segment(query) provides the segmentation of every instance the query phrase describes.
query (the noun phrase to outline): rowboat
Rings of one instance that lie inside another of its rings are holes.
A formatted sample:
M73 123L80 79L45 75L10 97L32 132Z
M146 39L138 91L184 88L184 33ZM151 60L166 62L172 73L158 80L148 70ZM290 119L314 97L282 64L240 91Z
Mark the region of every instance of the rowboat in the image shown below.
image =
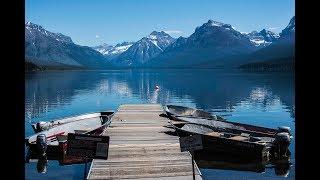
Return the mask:
M36 133L47 130L54 127L60 126L60 125L72 122L79 121L86 119L91 118L93 114L91 113L87 114L85 114L77 116L68 117L60 119L49 121L40 121L36 123L31 124L32 127L35 133ZM108 113L106 112L101 112L104 113Z
M111 122L111 118L115 112L112 111L106 111L100 112L87 114L73 117L69 117L59 120L52 121L53 125L49 128L41 131L33 135L28 137L25 139L26 145L30 151L41 155L45 154L48 156L56 156L56 154L60 154L65 152L67 144L67 133L77 133L95 135L99 135L103 133L105 129ZM64 122L59 124L55 122Z
M226 120L220 116L218 116L202 110L188 107L173 105L166 105L164 108L167 115L170 119L172 119L176 120L176 117L181 117L200 118L204 118L208 120L219 120L221 121Z
M208 126L218 131L221 131L233 133L247 133L254 136L261 136L274 137L279 131L283 132L287 132L290 136L290 128L283 126L282 126L277 129L263 127L246 124L236 122L226 121L210 120L209 122L207 119L199 118L194 118L177 116L174 118L179 121L185 122L202 125Z
M248 132L244 133L240 131L234 132L221 129L214 128L207 125L197 124L185 122L186 123L171 123L172 127L176 130L177 134L181 137L192 135L201 135L202 138L203 150L200 150L204 153L221 152L228 153L237 157L252 158L256 160L261 160L268 159L271 157L280 157L289 156L288 147L290 143L290 138L289 133L280 131L274 136L266 136L261 134L257 136L249 133Z

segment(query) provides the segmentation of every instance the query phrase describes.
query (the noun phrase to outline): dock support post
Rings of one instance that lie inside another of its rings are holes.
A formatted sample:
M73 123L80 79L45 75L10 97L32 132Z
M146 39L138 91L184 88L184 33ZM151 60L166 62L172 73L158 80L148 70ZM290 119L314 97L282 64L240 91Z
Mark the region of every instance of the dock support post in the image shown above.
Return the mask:
M194 153L195 152L191 151L192 161L192 166L193 176L193 180L195 180L195 176L194 163Z
M86 180L86 176L87 168L87 158L85 158L85 163L84 174L83 179Z

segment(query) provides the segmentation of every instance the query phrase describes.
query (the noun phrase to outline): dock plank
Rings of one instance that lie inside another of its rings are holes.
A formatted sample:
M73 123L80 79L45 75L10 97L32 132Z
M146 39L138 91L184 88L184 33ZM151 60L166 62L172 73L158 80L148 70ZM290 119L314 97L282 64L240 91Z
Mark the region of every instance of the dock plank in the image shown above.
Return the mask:
M174 130L166 127L168 124L168 119L160 116L164 112L162 106L158 104L129 104L119 106L118 110L113 117L110 125L103 135L110 136L110 140L108 160L94 159L92 163L88 174L87 179L139 179L143 180L154 179L173 179L177 180L192 179L192 164L191 157L189 152L180 152L179 136L174 136ZM200 172L195 162L196 179L202 179Z

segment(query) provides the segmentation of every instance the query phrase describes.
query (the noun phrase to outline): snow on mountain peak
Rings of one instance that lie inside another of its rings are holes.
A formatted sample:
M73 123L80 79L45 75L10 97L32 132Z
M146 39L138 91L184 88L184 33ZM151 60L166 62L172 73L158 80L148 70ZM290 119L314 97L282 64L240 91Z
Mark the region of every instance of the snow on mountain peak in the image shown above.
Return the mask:
M252 43L253 44L258 47L259 46L266 46L274 42L279 38L279 34L273 32L265 29L263 29L259 32L257 31L253 31L250 33L246 34L249 38Z
M210 19L210 21L209 19L207 23L211 25L212 26L216 26L220 27L224 25L225 24L220 22L214 21Z
M207 20L209 21L203 25L206 26L217 27L221 27L231 30L229 29L234 29L234 27L229 24L221 23L223 22L214 21L210 19L211 20Z
M214 21L210 19L211 20L207 20L209 21L205 23L201 26L198 26L196 29L196 31L200 30L200 31L204 30L215 29L222 29L231 30L235 30L234 27L229 24L221 23L223 22Z
M28 26L32 24L31 21L28 21L24 24Z
M120 54L126 51L130 47L131 47L133 43L131 42L124 42L122 43L118 43L118 44L114 46L115 45L110 45L106 43L105 43L102 45L94 47L92 48L94 49L102 54L106 56L115 56Z
M65 43L73 43L72 39L68 36L64 35L60 33L54 33L46 30L41 26L33 23L29 21L25 23L26 35L27 38L29 38L33 39L37 37L41 34L45 36L53 39L60 42Z
M116 44L116 46L115 47L125 46L130 45L131 45L135 42L125 42L127 41L120 43Z
M154 31L149 34L149 35L134 43L135 42L126 42L120 43L114 46L108 46L102 47L104 46L97 46L92 48L98 51L107 57L109 57L112 59L116 59L116 56L122 55L124 53L128 53L126 52L130 49L135 49L134 51L132 50L128 52L130 55L131 51L133 51L133 55L135 53L142 54L146 53L147 54L151 52L161 52L170 44L174 41L174 38L173 38L168 34L163 31L157 32L158 31ZM156 50L152 50L152 48L158 49Z
M117 65L122 66L140 65L145 63L149 61L151 59L157 56L167 48L170 44L174 42L175 39L173 38L168 34L163 31L157 32L159 31L154 31L147 35L148 36L142 38L131 46L117 58L114 59L114 61Z
M264 29L259 32L262 36L263 36L267 38L272 38L270 39L275 38L279 38L279 34L271 31L269 30ZM271 39L270 41L272 41Z
M158 31L153 31L151 34L143 38L139 41L137 41L143 43L141 42L149 43L147 42L154 44L156 48L158 48L162 51L170 44L174 41L174 38L173 38L168 34L163 31L157 32Z
M147 38L151 39L164 38L169 37L171 36L163 31L157 32L158 31L154 31L149 35L148 34Z
M33 23L29 21L28 20L25 24L26 28L28 28L29 30L29 28L33 29L44 30L45 31L43 27L39 25Z
M147 37L147 38L155 40L157 39L157 36L155 35L150 35L148 36Z

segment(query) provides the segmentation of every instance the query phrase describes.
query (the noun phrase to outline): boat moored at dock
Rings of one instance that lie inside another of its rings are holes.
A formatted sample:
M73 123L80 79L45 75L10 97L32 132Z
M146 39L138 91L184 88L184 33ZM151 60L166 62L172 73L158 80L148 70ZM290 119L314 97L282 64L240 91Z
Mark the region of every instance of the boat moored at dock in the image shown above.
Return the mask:
M204 118L208 120L217 120L222 121L226 120L223 117L216 115L209 113L211 112L206 112L206 111L194 108L187 107L174 105L166 105L164 108L167 115L170 119L178 120L175 118L177 117L181 117L200 118Z
M230 153L230 155L235 155L236 157L251 158L258 160L269 159L269 158L280 157L288 156L290 153L288 149L290 142L290 137L289 133L283 132L279 132L272 136L268 135L264 136L263 134L258 135L256 134L251 134L246 131L245 133L238 131L237 132L227 131L223 129L218 129L211 126L186 122L184 123L172 123L173 128L176 130L177 134L181 137L199 134L202 138L203 148L202 152L223 152Z
M26 138L26 145L32 153L35 153L39 155L54 156L58 154L62 156L64 152L65 154L67 143L67 137L68 133L75 133L95 135L99 135L103 133L106 128L111 122L111 118L115 112L111 111L100 112L87 114L78 116L70 117L49 122L52 124L49 129L43 130L38 129L40 132Z
M247 133L251 135L259 136L274 137L277 133L281 132L285 132L291 135L290 133L290 129L289 127L281 126L276 129L258 126L240 123L236 122L228 121L221 121L213 120L207 121L209 120L201 118L197 118L183 117L177 116L174 118L178 121L196 124L208 126L215 130L228 132L235 133Z

